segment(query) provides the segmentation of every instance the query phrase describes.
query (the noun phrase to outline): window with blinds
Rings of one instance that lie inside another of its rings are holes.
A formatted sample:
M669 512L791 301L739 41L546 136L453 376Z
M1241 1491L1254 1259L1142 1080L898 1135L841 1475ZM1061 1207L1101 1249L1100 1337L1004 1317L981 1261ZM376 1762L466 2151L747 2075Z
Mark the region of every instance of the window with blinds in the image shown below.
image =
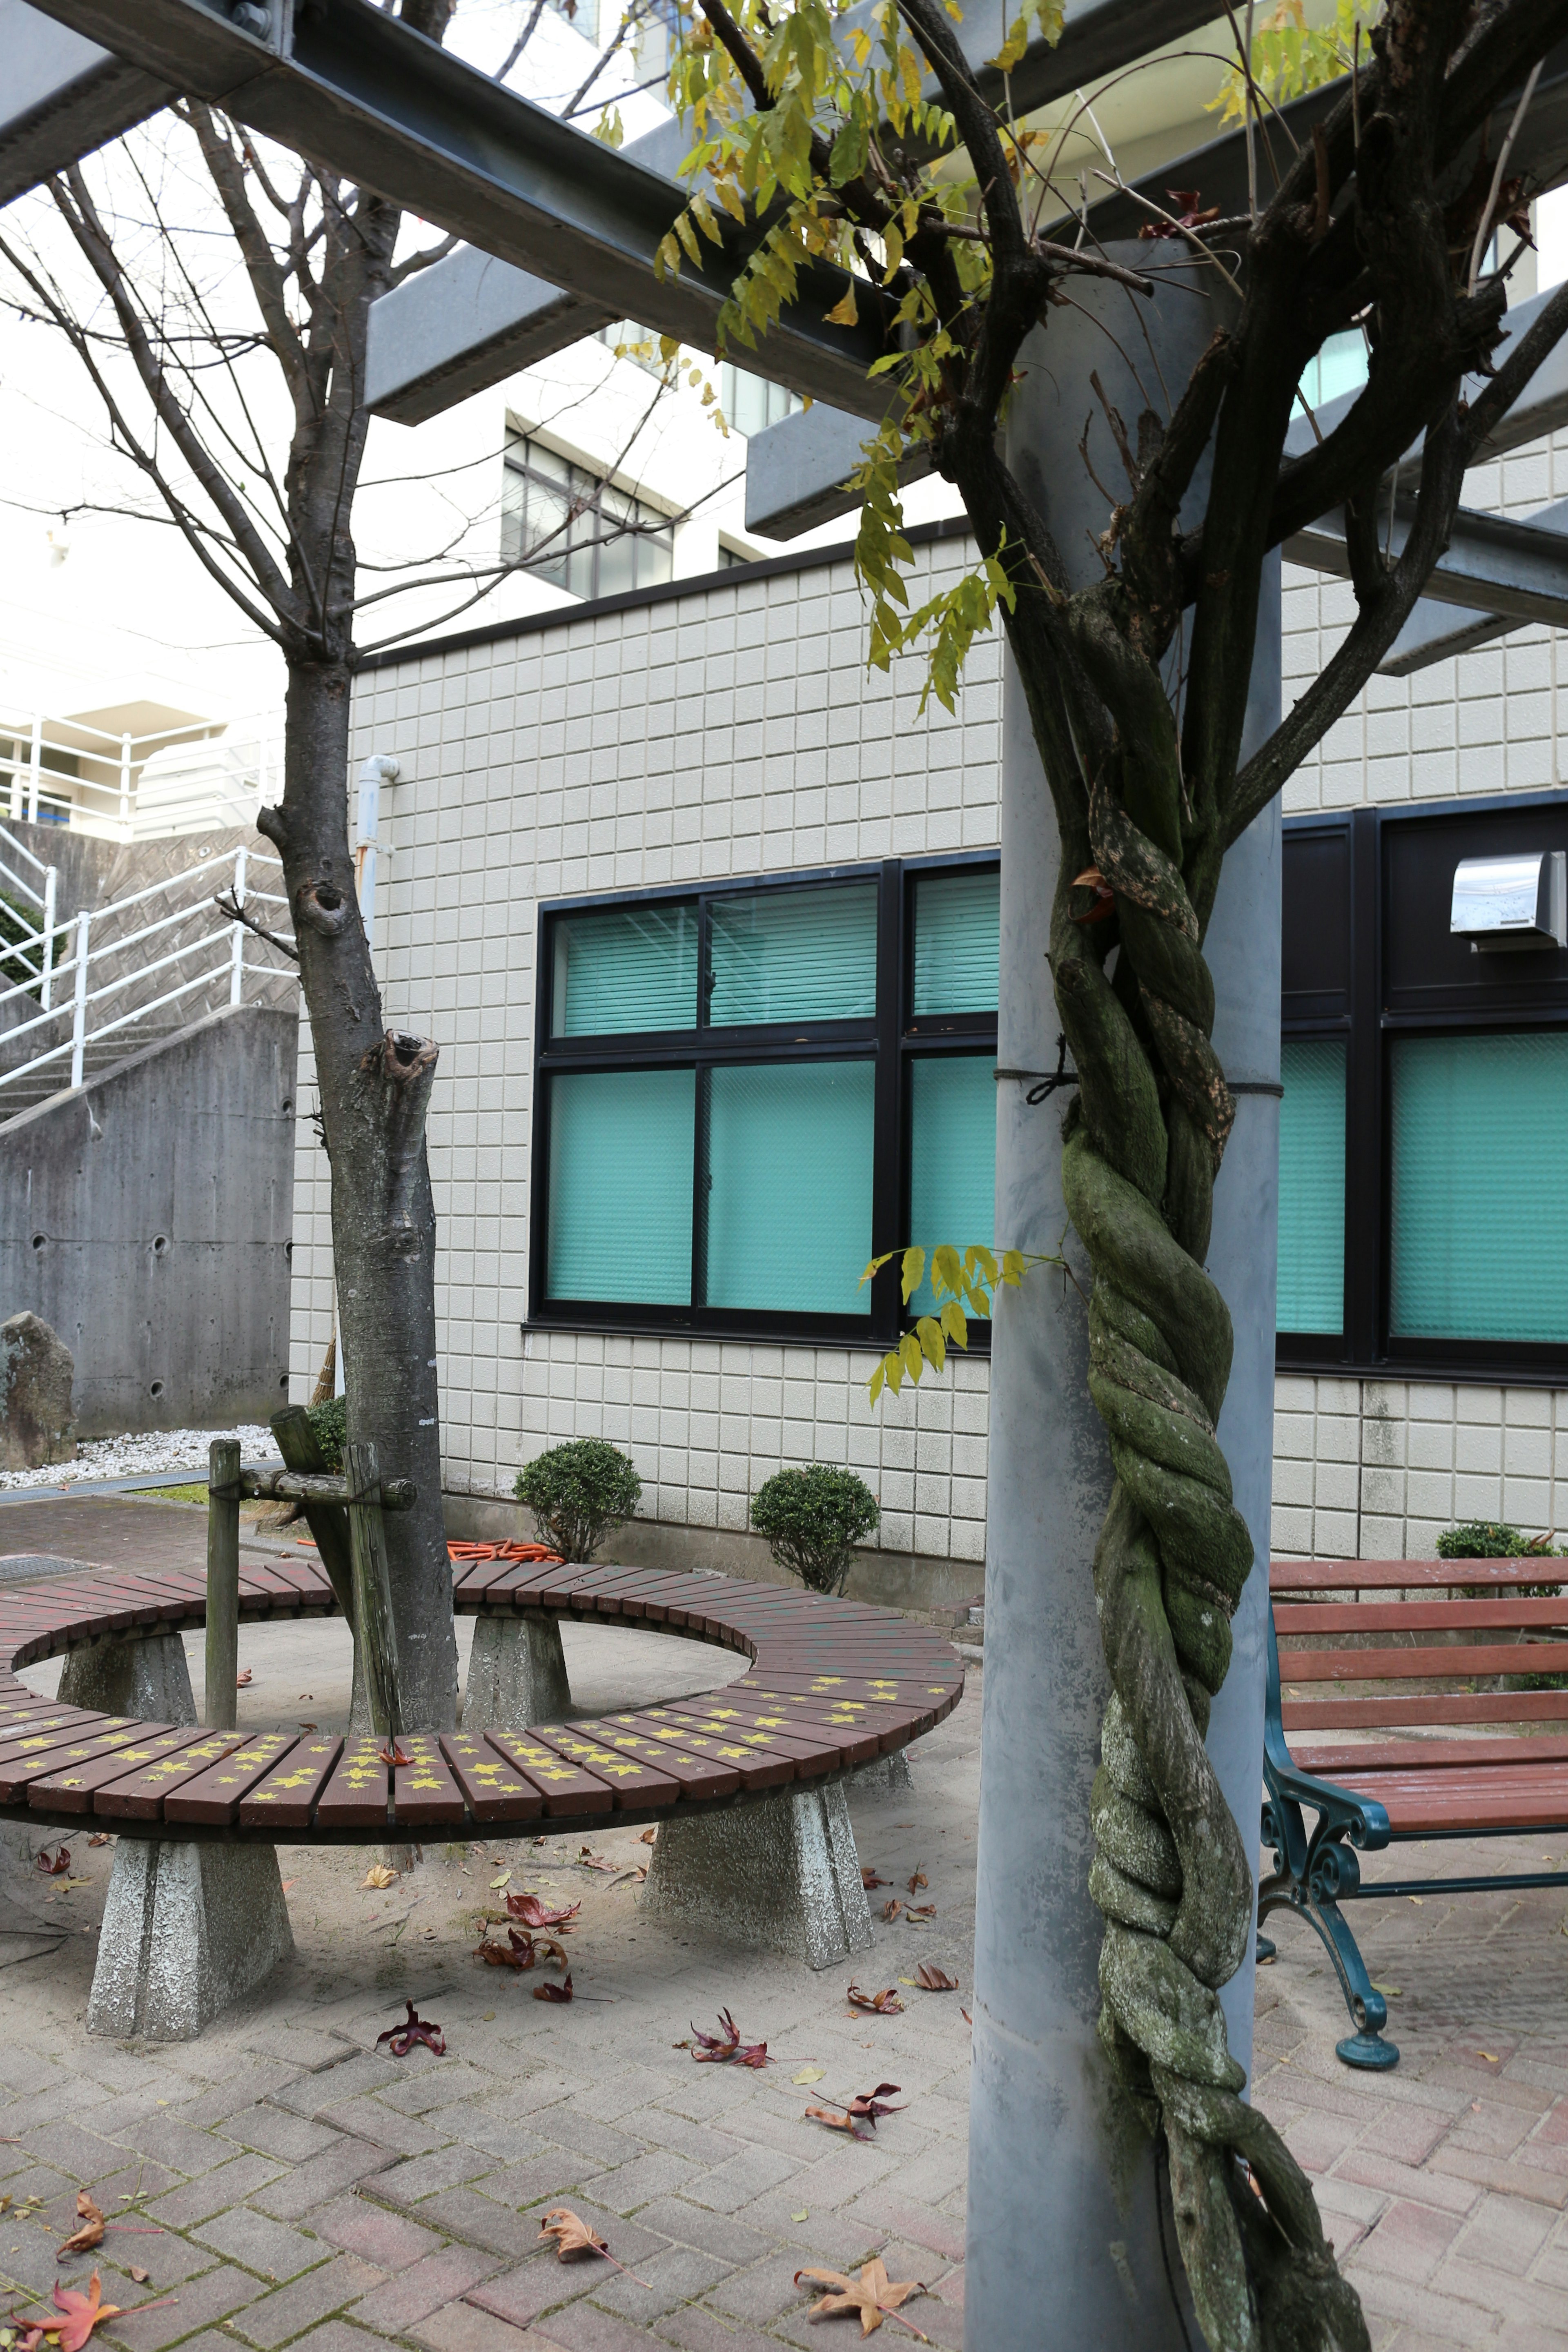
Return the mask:
M1568 1343L1568 1219L1563 1215L1564 1170L1568 1165L1568 1034L1559 1033L1398 1037L1392 1042L1390 1064L1390 1331L1394 1337Z
M1277 1328L1289 1333L1338 1334L1344 1323L1346 1050L1344 1040L1284 1040L1281 1050Z
M974 860L909 870L893 859L878 866L740 887L733 883L542 910L530 1316L580 1327L765 1332L886 1346L905 1322L896 1270L862 1284L868 1259L913 1240L992 1243L994 1186L997 870Z

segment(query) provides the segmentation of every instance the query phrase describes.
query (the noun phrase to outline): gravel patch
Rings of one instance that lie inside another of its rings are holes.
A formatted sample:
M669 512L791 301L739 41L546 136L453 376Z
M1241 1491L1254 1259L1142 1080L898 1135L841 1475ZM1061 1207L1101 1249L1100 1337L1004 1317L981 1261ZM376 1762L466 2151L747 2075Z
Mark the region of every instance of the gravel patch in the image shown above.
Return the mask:
M184 1470L206 1472L210 1443L216 1436L237 1437L244 1456L271 1460L277 1450L271 1430L260 1424L246 1424L231 1429L201 1430L183 1429L121 1435L81 1443L75 1460L0 1475L0 1489L61 1486L82 1481L94 1481Z

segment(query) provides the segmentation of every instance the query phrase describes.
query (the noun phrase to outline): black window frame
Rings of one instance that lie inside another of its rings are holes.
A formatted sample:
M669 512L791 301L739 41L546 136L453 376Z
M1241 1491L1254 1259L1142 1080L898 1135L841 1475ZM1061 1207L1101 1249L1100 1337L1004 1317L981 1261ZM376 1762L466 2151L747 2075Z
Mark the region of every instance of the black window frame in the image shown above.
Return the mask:
M701 1073L717 1066L851 1060L873 1061L872 1255L903 1247L909 1239L973 1241L973 1235L910 1236L908 1233L912 1126L910 1066L918 1058L986 1055L994 1068L998 1014L994 1007L913 1018L914 893L922 878L1000 869L995 849L839 865L612 893L580 894L540 902L537 912L532 1120L528 1228L528 1309L523 1329L770 1341L882 1350L895 1345L914 1318L904 1312L896 1259L872 1279L868 1316L552 1299L548 1297L550 1080L562 1073L692 1067L698 1070L695 1167L702 1167L707 1099ZM710 910L715 901L858 882L878 887L876 1013L863 1021L795 1022L710 1029L705 1018L710 977ZM563 917L676 904L696 906L699 926L697 1029L568 1038L553 1036L554 923ZM693 1293L697 1287L704 1189L698 1183L693 1196ZM970 1320L970 1353L989 1353L990 1322Z
M1392 1057L1399 1038L1568 1031L1568 951L1545 950L1489 960L1471 985L1415 981L1394 942L1393 892L1423 829L1436 840L1452 834L1451 856L1483 854L1487 835L1500 847L1510 831L1531 835L1530 846L1568 847L1568 793L1543 791L1285 818L1285 889L1291 889L1292 843L1342 845L1340 885L1321 884L1317 901L1294 910L1301 932L1325 940L1325 966L1340 952L1339 985L1290 989L1292 908L1286 910L1286 985L1282 1004L1281 1042L1340 1039L1346 1046L1344 1315L1339 1334L1277 1332L1276 1364L1280 1373L1531 1386L1568 1386L1568 1342L1405 1337L1392 1333Z

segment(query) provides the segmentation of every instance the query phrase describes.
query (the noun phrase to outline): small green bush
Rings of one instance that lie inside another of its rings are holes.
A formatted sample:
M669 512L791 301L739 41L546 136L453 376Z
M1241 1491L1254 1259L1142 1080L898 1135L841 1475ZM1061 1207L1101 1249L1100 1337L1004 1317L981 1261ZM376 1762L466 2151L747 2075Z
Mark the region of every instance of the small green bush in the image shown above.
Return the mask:
M1549 1535L1528 1538L1519 1528L1504 1523L1469 1522L1444 1530L1436 1538L1437 1557L1447 1559L1492 1559L1558 1556Z
M569 1561L588 1560L605 1534L632 1517L642 1492L642 1483L632 1461L614 1445L597 1439L569 1441L544 1453L518 1473L513 1493L531 1512L539 1537Z
M307 1408L310 1423L324 1458L328 1475L336 1475L342 1472L346 1435L346 1398L338 1396Z
M809 1468L783 1470L765 1482L752 1501L752 1526L769 1541L773 1559L811 1590L825 1593L841 1593L855 1546L879 1525L879 1507L865 1482L850 1471L815 1465Z

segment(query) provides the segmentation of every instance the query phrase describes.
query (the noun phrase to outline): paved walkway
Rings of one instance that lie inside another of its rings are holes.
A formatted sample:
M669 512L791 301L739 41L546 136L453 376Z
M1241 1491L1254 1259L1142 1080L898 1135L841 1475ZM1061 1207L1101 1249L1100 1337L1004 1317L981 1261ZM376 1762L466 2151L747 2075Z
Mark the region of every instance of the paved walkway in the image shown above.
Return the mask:
M851 1969L809 1970L641 1920L634 1875L647 1853L629 1830L596 1842L611 1873L570 1863L554 1846L426 1847L424 1864L384 1892L363 1885L363 1854L284 1849L297 1955L254 2003L189 2047L89 2044L82 2022L111 1849L73 1840L70 1885L12 1879L0 1934L7 2029L0 2040L0 2273L22 2299L101 2270L109 2302L175 2299L98 2331L125 2351L372 2352L389 2343L439 2352L749 2352L859 2342L853 2321L814 2326L792 2274L806 2263L848 2269L879 2252L892 2277L929 2283L908 2314L937 2346L960 2347L980 1677L955 1715L912 1755L913 1794L852 1804L860 1854L902 1895L918 1872L937 1916L928 1927L879 1923L858 1982L901 1989L902 2015L870 2018L844 2001ZM1259 1978L1258 2096L1310 2170L1383 2352L1479 2345L1510 2352L1568 2352L1568 1901L1560 1891L1363 1905L1356 1917L1405 2056L1390 2075L1352 2075L1332 2055L1345 2022L1326 1962L1310 1933L1282 1927L1279 1961ZM532 2000L533 1977L489 1970L472 1958L480 1915L520 1886L583 1908L569 1945L576 1999L569 2008ZM896 2079L905 2104L864 2147L806 2119L805 2110ZM695 2063L681 2043L724 2009L780 2063L759 2073ZM540 2214L563 2201L595 2225L622 2264L559 2262L538 2243ZM604 1706L619 1682L647 1696L647 1642L583 1633L618 1644L573 1659ZM392 2060L373 2047L409 1999L445 2029L449 2054ZM91 2257L58 2258L80 2185L127 2223ZM910 1982L921 1958L943 1963L964 1990L924 1994ZM27 1548L67 1549L59 1520L27 1530ZM1477 1857L1462 1845L1421 1857L1462 1873ZM1521 1865L1557 1849L1545 1840L1518 1849ZM182 1517L149 1504L114 1510Z

